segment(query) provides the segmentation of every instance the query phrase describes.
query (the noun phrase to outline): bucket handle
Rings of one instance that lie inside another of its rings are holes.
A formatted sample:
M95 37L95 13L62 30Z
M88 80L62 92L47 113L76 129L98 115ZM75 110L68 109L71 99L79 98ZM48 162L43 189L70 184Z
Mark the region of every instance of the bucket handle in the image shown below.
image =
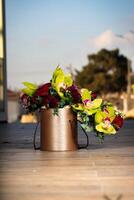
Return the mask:
M33 138L33 144L34 150L39 150L40 148L41 147L37 147L36 144L36 135L38 127L40 122L38 121L35 128Z
M89 138L87 133L81 126L81 128L84 133L86 137L86 144L84 145L79 145L78 143L78 149L84 149L88 147L89 145ZM69 120L72 131L73 131L73 125L75 122L75 120L71 121L72 120ZM80 123L79 120L78 122Z
M40 148L41 147L37 147L36 144L36 136L38 127L40 122L37 122L34 132L33 139L33 146L35 150L39 150ZM84 133L86 137L86 144L84 145L78 145L78 149L83 149L88 147L89 145L89 139L88 135L85 130L81 127L81 128ZM74 119L73 121L69 120L70 125L73 132L73 127Z
M80 126L86 137L86 144L82 146L79 146L79 149L87 148L89 145L89 137L87 133L82 127L83 126ZM80 123L80 122L79 121L79 123Z

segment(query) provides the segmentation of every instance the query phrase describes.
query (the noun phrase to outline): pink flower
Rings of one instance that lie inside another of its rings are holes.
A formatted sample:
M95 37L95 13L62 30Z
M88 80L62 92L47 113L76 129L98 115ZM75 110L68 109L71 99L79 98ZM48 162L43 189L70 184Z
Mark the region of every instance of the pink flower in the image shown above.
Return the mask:
M86 99L85 101L84 99L84 105L88 107L89 106L91 105L92 101L90 99Z
M105 128L109 128L111 124L110 119L111 118L107 117L104 119L104 123L103 127Z

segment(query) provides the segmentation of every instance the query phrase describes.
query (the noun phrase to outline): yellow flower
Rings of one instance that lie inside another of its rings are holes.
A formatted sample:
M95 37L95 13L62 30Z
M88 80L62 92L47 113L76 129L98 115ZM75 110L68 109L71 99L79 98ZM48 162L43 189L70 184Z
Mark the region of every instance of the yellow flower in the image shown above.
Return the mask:
M23 82L23 85L26 87L22 89L22 92L28 95L29 96L33 96L33 95L37 89L39 87L37 85L29 82Z
M82 89L81 90L82 101L81 105L80 103L73 106L74 109L77 110L82 111L86 113L88 114L86 115L91 115L96 113L99 108L100 110L100 107L102 103L102 99L97 99L91 100L91 94L92 92L87 89L84 88Z
M113 119L114 121L115 115L116 117L114 106L113 108L112 104L109 103L109 104L104 107L103 112L102 110L98 110L95 115L95 121L96 125L95 127L97 131L102 132L106 134L115 134L116 132L116 131L113 125L112 124Z
M64 90L68 87L72 86L73 82L72 78L70 74L64 74L64 73L60 67L58 66L54 72L52 78L51 82L52 86L57 92L59 95L59 96L64 97Z

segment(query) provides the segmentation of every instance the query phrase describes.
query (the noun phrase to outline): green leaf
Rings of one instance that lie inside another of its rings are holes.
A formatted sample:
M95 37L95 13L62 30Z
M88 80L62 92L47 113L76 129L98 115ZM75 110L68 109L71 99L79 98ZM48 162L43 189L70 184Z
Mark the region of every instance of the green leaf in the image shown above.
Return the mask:
M66 101L63 99L61 99L59 103L59 108L62 108L66 105Z
M97 131L96 135L99 139L100 143L103 143L104 139L104 133L98 132Z
M58 108L53 108L53 115L57 115L58 117Z
M69 106L70 105L71 105L73 101L73 99L71 93L69 91L65 91L64 96L64 98L63 98Z
M87 132L89 132L93 131L93 128L86 124L82 123L80 124L83 129Z
M52 96L57 96L57 91L55 89L51 88L50 87L49 91Z

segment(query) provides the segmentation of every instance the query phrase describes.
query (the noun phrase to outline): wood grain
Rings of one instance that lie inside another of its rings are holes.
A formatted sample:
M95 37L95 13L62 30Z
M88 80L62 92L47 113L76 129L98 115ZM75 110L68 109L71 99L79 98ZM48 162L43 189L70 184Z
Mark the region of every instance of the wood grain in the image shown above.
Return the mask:
M103 144L99 144L94 135L90 134L90 144L87 150L84 149L72 152L45 152L33 150L32 143L32 138L35 125L31 124L27 125L23 125L18 123L10 124L0 124L0 200L104 200L108 197L112 200L116 200L119 195L121 200L134 200L134 146L133 148L134 140L134 121L126 121L123 129L115 136L107 137ZM85 140L84 136L79 129L79 142L83 143Z

